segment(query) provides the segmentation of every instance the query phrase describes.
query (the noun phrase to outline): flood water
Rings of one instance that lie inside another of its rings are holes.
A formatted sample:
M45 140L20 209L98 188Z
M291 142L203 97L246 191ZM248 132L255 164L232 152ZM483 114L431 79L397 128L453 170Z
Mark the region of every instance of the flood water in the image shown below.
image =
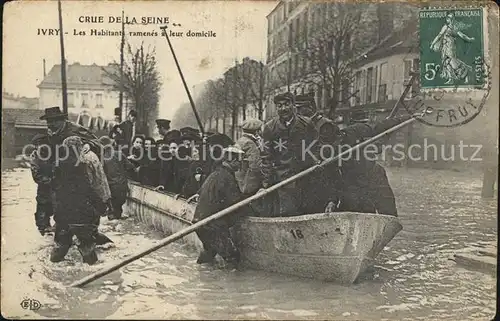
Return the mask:
M388 169L388 174L395 192L403 229L389 244L379 256L375 267L360 282L349 287L328 283L255 271L230 271L196 265L197 253L181 244L171 244L81 289L66 287L70 283L157 242L160 238L157 233L131 219L111 223L104 217L100 229L115 241L115 246L99 250L99 263L91 267L83 264L77 250L73 248L64 262L53 264L48 261L52 237L43 237L37 232L34 221L36 187L27 168L2 172L2 233L1 298L2 316L10 318L25 318L194 319L331 319L357 320L361 319L412 320L417 319L464 320L491 320L495 313L496 276L458 267L451 259L454 253L466 247L496 242L497 234L497 199L489 201L480 199L481 179L479 173L469 173L416 169ZM21 301L26 299L38 300L42 306L36 311L21 308Z

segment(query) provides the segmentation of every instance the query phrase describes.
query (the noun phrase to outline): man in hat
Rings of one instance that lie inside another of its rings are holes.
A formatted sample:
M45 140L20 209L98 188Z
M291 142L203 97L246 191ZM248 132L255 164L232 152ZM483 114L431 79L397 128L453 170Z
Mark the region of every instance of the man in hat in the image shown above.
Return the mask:
M157 129L159 134L161 135L163 140L165 140L165 136L166 136L170 129L170 125L171 121L166 119L158 119L154 122L156 122Z
M295 105L293 93L286 93L275 96L274 100L277 110L278 116L272 119L263 126L263 142L261 156L262 163L263 185L265 188L282 181L298 173L315 164L319 159L316 158L318 133L309 119L298 114ZM273 211L272 215L277 216L290 216L303 214L301 209L302 203L302 190L301 181L287 185L279 189L277 194L279 201Z
M62 261L72 244L72 238L75 234L79 241L78 248L85 263L94 264L97 260L95 249L99 237L98 228L100 216L104 214L104 210L111 196L107 180L101 162L93 152L84 150L81 138L77 136L71 136L64 139L62 147L67 150L67 157L61 161L56 173L55 190L57 204L54 218L56 222L55 241L55 246L52 250L50 260L54 262Z
M319 169L309 175L303 180L303 184L307 186L304 190L306 196L303 201L303 208L305 212L310 213L323 212L326 207L331 203L338 204L341 198L343 185L341 173L340 169L334 166L329 166L331 167ZM315 128L318 132L319 136L319 146L332 145L339 134L339 128L335 123L318 112L313 93L301 95L296 96L295 103L298 114L310 119Z
M160 167L158 176L159 178L159 185L155 188L158 190L166 190L175 193L179 193L180 189L175 171L175 165L178 146L181 144L181 134L179 130L172 130L165 132L160 128L161 122L158 126L160 134L165 136L157 142L158 146L158 156L160 163Z
M338 135L339 128L333 121L327 118L317 111L317 108L313 94L306 94L304 95L300 95L296 97L296 105L298 114L309 118L315 127L319 134L320 143L327 144L331 144Z
M68 121L68 114L61 112L60 107L51 107L45 109L45 114L40 117L41 120L46 120L48 129L49 138L49 142L56 148L61 145L65 138L72 136L79 136L84 144L85 149L90 149L99 156L100 154L100 145L96 136L86 128L72 122ZM52 152L53 157L64 156L59 154L55 148Z
M134 110L130 110L127 116L127 120L123 121L119 126L120 126L123 132L124 140L130 148L133 142L132 139L140 133L137 130L137 112Z
M260 151L260 147L262 144L260 134L263 124L263 122L258 119L247 119L242 125L242 129L243 133L236 143L240 146L245 153L245 159L243 162L241 170L236 172L236 178L241 191L246 197L253 195L258 191L262 183Z
M241 160L244 154L240 147L236 145L223 149L223 162L207 177L200 190L198 203L194 214L193 223L200 221L242 200L242 195L239 189L234 174L241 166ZM245 214L245 210L240 209L226 216L201 227L196 232L204 247L204 251L200 255L197 261L198 264L214 262L213 261L217 253L230 265L238 263L239 259L239 253L230 232L230 227L234 225L238 218Z

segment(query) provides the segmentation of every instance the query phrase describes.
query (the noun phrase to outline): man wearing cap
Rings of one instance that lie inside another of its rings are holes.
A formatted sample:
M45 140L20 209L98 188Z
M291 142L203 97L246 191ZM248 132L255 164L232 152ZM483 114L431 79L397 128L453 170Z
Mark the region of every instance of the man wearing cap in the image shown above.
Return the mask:
M242 200L242 195L238 187L234 174L241 166L241 162L244 152L237 146L231 146L223 150L223 161L207 178L204 182L200 190L198 203L194 214L193 223L200 221ZM217 253L230 265L238 263L239 259L239 253L237 248L230 233L230 227L245 213L245 209L240 209L208 224L198 229L196 232L204 247L204 251L200 254L197 263L212 263Z
M310 174L303 180L305 186L307 183L307 188L305 188L305 193L308 197L304 197L303 206L304 210L309 213L323 212L329 203L338 204L341 198L343 191L342 176L339 168L332 166L326 168L321 168ZM314 97L312 93L296 96L295 103L298 114L310 119L318 132L319 136L319 145L333 145L334 141L339 135L339 128L335 123L318 112Z
M160 128L163 124L157 122L160 135L163 135L163 139L161 139L157 142L158 146L158 157L160 161L159 178L159 185L155 188L158 190L166 190L175 193L179 193L179 190L174 166L178 146L181 142L181 134L179 130L172 130L165 132L164 127Z
M263 146L261 154L263 181L263 187L265 188L282 181L314 165L319 159L313 155L317 155L317 148L319 147L317 143L318 133L309 119L297 114L293 94L288 93L275 96L274 101L277 108L278 116L274 118L265 124L263 130ZM279 189L277 195L279 199L271 215L278 216L290 216L303 214L302 207L302 189L303 191L302 181L297 181Z
M165 140L165 136L166 136L170 129L170 125L171 121L167 119L158 119L154 122L156 122L157 130L162 139Z
M261 139L259 135L263 126L263 122L257 119L247 119L242 125L242 129L243 133L236 143L236 144L240 146L245 153L245 160L243 161L241 170L236 172L236 178L241 191L246 197L253 195L258 191L262 184L261 162L260 155L260 147L262 144Z

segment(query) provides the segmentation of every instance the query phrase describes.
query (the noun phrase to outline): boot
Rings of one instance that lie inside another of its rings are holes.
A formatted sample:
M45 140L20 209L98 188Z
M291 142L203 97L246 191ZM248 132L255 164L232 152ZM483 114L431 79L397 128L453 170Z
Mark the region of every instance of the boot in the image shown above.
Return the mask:
M56 244L54 248L52 249L50 257L50 261L54 263L59 262L64 260L65 256L68 252L70 247L70 245L66 245Z
M105 235L102 233L98 232L96 236L96 245L103 245L109 243L115 243Z
M93 245L81 245L77 248L82 256L83 262L92 265L96 263L98 259L97 255L95 251L95 244L91 244Z
M197 264L213 263L215 258L215 254L211 251L203 250L200 254L197 260Z

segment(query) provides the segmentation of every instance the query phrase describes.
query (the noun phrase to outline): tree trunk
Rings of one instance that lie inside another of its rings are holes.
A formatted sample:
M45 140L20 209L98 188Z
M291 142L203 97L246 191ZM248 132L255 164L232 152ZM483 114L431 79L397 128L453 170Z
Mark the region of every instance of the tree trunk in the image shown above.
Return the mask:
M234 105L232 112L231 119L232 117L231 132L231 137L234 141L236 131L237 115L238 117L237 110L237 109Z
M226 118L227 116L225 112L223 114L223 121L222 126L223 124L223 129L222 133L225 134L226 134Z

